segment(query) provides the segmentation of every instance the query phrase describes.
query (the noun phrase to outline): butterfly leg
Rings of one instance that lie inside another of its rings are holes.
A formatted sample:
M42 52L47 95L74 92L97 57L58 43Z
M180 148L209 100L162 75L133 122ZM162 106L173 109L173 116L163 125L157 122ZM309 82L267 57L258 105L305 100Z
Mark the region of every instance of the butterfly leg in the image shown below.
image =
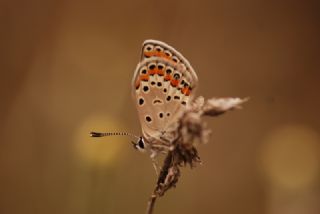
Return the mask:
M160 138L163 142L163 146L168 150L172 151L174 149L174 145L172 145L172 142L175 140L169 140L166 138L162 136L160 136Z
M152 152L150 156L150 157L152 161L153 166L155 170L157 177L159 176L159 172L160 168L157 159L156 161L157 152Z

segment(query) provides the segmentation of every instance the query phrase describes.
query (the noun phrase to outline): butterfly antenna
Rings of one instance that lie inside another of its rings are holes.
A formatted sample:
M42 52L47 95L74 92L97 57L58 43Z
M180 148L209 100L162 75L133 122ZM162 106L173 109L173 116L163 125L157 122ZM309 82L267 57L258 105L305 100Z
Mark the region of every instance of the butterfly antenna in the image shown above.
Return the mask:
M133 138L139 139L139 137L130 133L126 132L108 132L104 133L96 132L90 132L90 136L93 137L98 137L113 136L126 136L135 137Z

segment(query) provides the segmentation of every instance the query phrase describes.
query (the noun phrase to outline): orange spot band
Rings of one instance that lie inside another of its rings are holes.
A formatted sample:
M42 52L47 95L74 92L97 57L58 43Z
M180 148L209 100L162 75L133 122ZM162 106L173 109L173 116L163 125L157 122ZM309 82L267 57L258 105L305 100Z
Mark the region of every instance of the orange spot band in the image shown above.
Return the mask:
M154 69L152 70L148 70L148 74L151 75L152 75L156 74L156 70Z
M160 76L163 76L164 75L164 71L159 69L156 69L156 73Z
M155 56L159 57L164 58L171 61L171 62L175 63L177 62L173 61L171 57L167 55L162 51L158 52L160 51L150 51L148 52L144 52L144 56L149 57Z
M173 79L171 81L171 86L175 87L178 86L179 82L179 80Z
M149 75L147 74L143 75L140 75L140 80L144 81L148 81L149 79Z
M190 88L189 87L185 87L181 89L182 94L187 95L185 96L189 96L191 92Z
M166 74L168 75L165 75L164 80L166 81L170 81L172 77L170 74Z
M156 69L152 69L154 70L148 70L148 74L151 75L159 74L157 75L162 76L164 75L164 71L162 70Z

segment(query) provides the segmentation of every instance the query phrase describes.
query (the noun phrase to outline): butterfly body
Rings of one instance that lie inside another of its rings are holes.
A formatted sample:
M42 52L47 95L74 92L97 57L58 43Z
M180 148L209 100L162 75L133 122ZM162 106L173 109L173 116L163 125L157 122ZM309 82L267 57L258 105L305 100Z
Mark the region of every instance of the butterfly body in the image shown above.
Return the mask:
M135 70L132 82L132 93L138 113L144 139L153 151L160 151L170 147L170 143L176 136L174 130L178 120L191 102L195 90L197 86L198 80L197 76L190 64L183 56L183 55L167 44L156 40L146 40L142 46L142 51L140 61Z

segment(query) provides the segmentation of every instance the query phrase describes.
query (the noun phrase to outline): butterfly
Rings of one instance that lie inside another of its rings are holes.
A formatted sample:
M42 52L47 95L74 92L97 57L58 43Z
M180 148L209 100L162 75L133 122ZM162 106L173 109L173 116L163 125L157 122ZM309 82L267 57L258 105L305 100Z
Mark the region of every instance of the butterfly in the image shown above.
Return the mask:
M145 40L142 45L140 60L134 72L132 83L132 95L138 114L141 126L142 136L138 136L125 132L112 132L105 133L95 132L91 132L91 137L97 137L117 135L125 135L137 138L136 142L132 142L133 147L141 151L145 151L147 147L151 152L151 156L154 157L160 152L165 152L169 150L171 146L171 142L177 137L176 134L177 124L179 119L190 105L194 96L198 83L198 78L194 70L187 59L179 52L171 46L163 42L156 40Z

